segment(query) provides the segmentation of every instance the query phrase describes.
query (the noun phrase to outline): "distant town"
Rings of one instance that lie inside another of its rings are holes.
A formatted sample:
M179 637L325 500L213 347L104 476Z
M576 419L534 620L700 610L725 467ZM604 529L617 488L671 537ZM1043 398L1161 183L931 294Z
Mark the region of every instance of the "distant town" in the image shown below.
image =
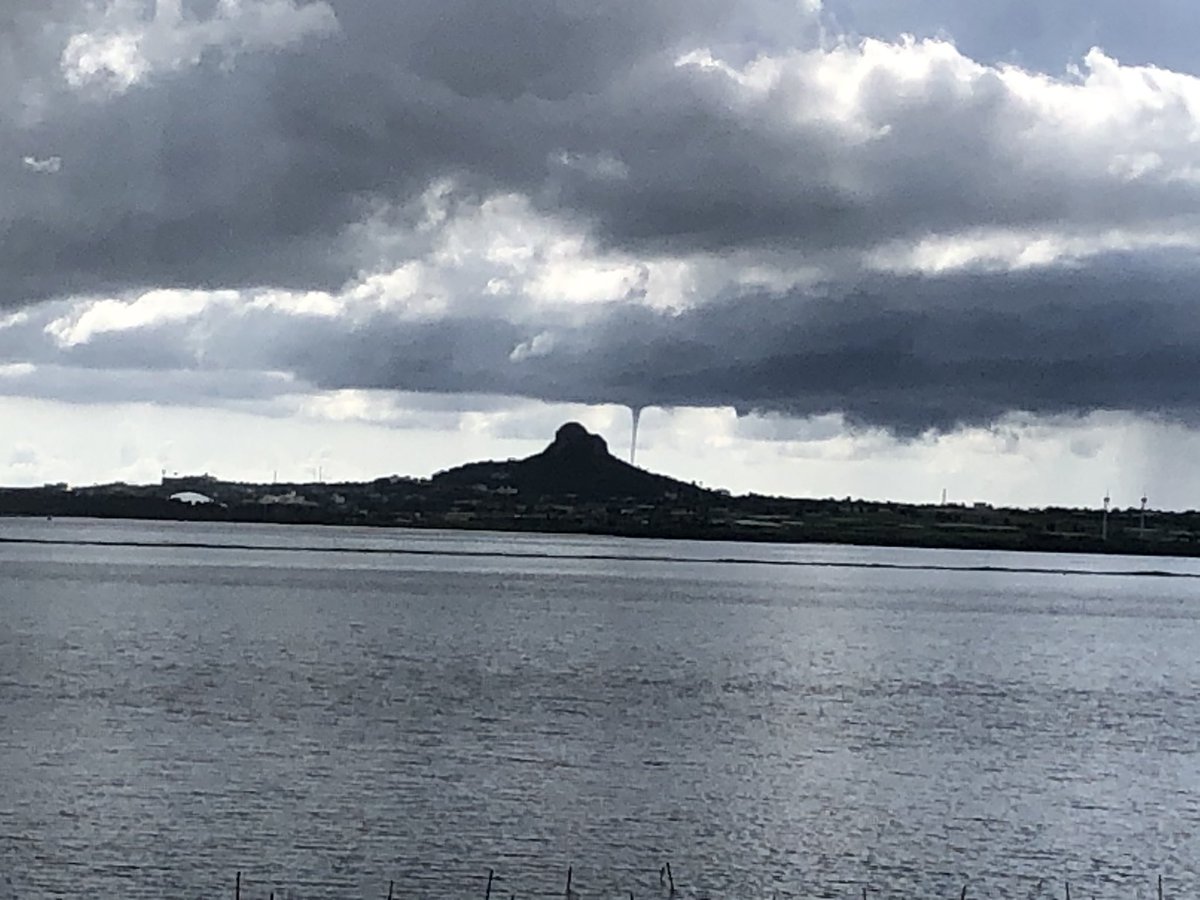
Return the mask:
M262 484L226 481L212 475L164 477L156 484L115 483L83 487L55 484L34 488L0 488L0 516L83 517L285 523L599 534L638 537L1129 554L1200 556L1200 512L1166 512L1144 509L995 508L986 504L911 504L843 499L806 499L730 494L648 472L612 456L602 438L568 422L544 451L526 459L468 464L421 479L394 475L365 482Z

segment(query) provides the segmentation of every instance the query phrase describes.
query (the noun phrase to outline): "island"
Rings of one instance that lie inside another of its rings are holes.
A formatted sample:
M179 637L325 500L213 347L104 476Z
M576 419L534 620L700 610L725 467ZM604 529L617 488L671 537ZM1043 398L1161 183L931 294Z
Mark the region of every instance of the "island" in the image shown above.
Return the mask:
M425 479L394 475L363 482L262 484L226 481L210 475L163 477L160 483L143 485L118 483L79 487L57 484L33 488L0 488L0 516L81 517L287 523L596 534L635 537L1033 551L1186 556L1200 556L1200 512L1060 508L1018 509L979 504L911 504L843 498L805 499L752 494L737 496L647 471L611 455L604 439L574 422L564 424L544 451L524 459L468 463Z

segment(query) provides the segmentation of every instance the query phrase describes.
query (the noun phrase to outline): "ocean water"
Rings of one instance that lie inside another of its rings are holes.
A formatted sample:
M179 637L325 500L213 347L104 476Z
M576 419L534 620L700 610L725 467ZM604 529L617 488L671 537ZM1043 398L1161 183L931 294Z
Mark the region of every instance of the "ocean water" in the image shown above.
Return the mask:
M1200 892L1200 566L1191 561L626 540L603 538L158 523L0 520L0 898L10 878L15 897L230 898L240 870L243 897L363 898L404 897L483 897L493 869L493 897L563 897L568 866L580 897L665 897L659 870L669 860L679 897L959 897L1064 897L1154 898L1159 874L1168 898Z

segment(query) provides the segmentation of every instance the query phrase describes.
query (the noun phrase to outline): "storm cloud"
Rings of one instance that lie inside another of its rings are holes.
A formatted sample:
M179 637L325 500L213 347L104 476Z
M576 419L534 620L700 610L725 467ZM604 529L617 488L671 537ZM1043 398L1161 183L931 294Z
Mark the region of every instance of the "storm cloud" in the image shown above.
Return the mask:
M1115 409L1194 422L1200 409L1200 318L1197 314L1194 271L1140 270L1123 257L1085 273L1067 270L1013 274L867 280L847 295L741 295L674 314L635 306L604 310L583 324L546 331L542 349L524 356L511 352L531 337L509 322L485 319L447 320L406 327L376 321L300 352L288 351L275 361L323 387L363 387L458 392L489 385L501 393L573 402L658 406L733 406L741 412L773 412L802 417L839 412L858 425L881 425L902 436L992 423L1015 410L1050 417Z
M441 177L481 193L517 191L546 211L580 217L604 242L636 252L677 253L763 247L801 254L875 245L980 227L1076 231L1193 227L1198 198L1191 145L1196 81L1169 73L1123 69L1096 50L1077 76L1046 76L977 64L945 42L813 46L798 12L789 16L798 46L748 45L756 3L723 14L721 4L627 3L593 10L574 3L352 2L301 5L263 0L277 31L291 16L300 18L275 46L255 35L220 52L187 35L200 26L183 12L167 26L129 12L113 21L80 18L58 57L42 54L46 95L30 121L0 137L29 156L61 157L55 179L33 178L19 155L0 164L6 305L66 294L165 286L338 286L358 271L353 226L375 207L408 203ZM221 4L229 29L209 28L210 41L257 23L246 2ZM87 39L95 58L73 88L69 44ZM756 4L782 17L783 5L761 0Z
M120 326L103 326L86 315L48 323L34 319L0 332L0 350L24 347L28 367L47 366L59 383L63 367L103 372L128 365L173 374L158 390L188 389L183 373L196 373L191 389L206 395L254 400L268 383L276 394L312 390L368 389L437 394L487 394L589 404L719 407L800 417L838 413L854 425L881 426L904 437L994 423L1015 412L1055 418L1113 409L1194 425L1200 405L1200 317L1196 313L1195 267L1177 256L1149 265L1123 254L1110 256L1082 271L1067 267L998 273L963 272L939 276L869 277L849 289L825 287L806 291L738 293L684 310L656 309L637 303L599 304L580 310L518 315L480 312L409 318L387 311L332 315L224 299L175 319L139 323L135 312ZM237 378L220 378L222 394L212 395L215 373L246 372L245 394L236 394Z
M227 0L92 4L15 0L0 17L0 76L17 87L0 100L0 308L22 317L0 320L0 362L21 366L0 390L36 392L40 367L50 396L64 396L64 370L173 373L155 399L195 388L202 395L235 399L243 372L247 400L288 390L357 388L647 406L723 406L803 417L830 413L906 436L995 422L1014 412L1061 417L1114 409L1192 423L1200 410L1195 252L1200 245L1200 78L1153 63L1153 36L1097 33L1059 15L1062 56L963 18L962 41L913 15L915 37L900 36L898 11L860 0L826 3L751 2L439 0ZM930 1L919 6L929 23L959 16ZM1093 47L1108 35L1124 46Z
M621 2L602 9L565 1L540 4L357 0L335 4L228 0L210 10L210 20L256 23L251 11L269 10L278 29L290 13L314 27L294 26L280 46L221 48L187 36L196 18L179 9L163 25L165 2L152 15L130 3L113 3L106 16L68 15L69 3L47 8L63 44L56 56L30 11L18 16L8 42L26 70L13 73L42 86L25 104L24 127L0 124L0 141L29 155L54 153L64 162L58 179L30 179L19 157L0 162L1 225L7 238L0 246L6 306L64 294L158 286L335 285L354 274L359 260L345 232L378 204L404 204L441 177L455 177L481 191L516 189L541 194L553 191L555 176L588 177L557 162L565 152L589 153L621 141L615 109L625 108L630 88L647 97L670 86L653 82L672 73L673 50L707 38L733 17L716 3ZM67 51L81 42L92 48L83 72Z

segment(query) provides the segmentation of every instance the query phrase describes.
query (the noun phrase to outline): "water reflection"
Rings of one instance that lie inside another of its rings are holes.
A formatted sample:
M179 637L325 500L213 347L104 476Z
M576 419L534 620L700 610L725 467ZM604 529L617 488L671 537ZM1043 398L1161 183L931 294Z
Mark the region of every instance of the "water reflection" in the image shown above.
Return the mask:
M802 897L926 896L1061 897L1067 879L1078 897L1152 897L1157 872L1175 895L1196 890L1198 624L1189 580L946 571L803 568L629 560L356 556L345 553L5 544L0 549L0 863L24 895L225 896L240 868L252 896L382 897L393 879L401 896L483 896L489 867L499 874L494 896L562 896L567 866L582 897L660 896L659 867L670 859L681 896ZM574 538L555 555L587 556L589 542ZM152 539L156 531L124 523L120 535ZM879 551L887 560L920 561L920 552ZM440 536L476 549L489 538Z

